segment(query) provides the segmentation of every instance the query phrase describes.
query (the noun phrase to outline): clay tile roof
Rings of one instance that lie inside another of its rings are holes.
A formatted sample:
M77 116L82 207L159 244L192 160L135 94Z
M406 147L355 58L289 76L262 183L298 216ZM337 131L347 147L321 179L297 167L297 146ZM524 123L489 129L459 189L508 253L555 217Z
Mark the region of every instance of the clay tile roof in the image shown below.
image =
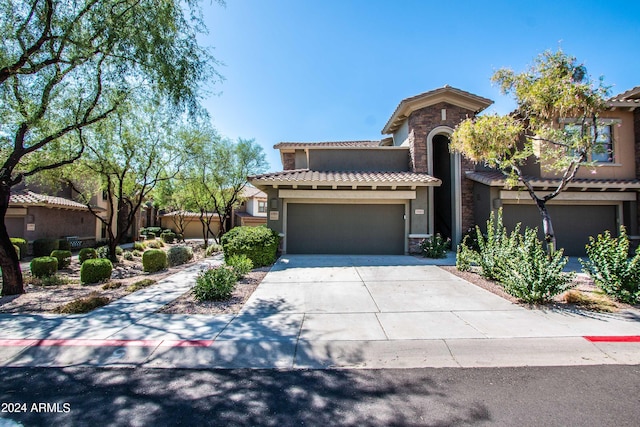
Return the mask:
M436 186L440 184L440 180L425 173L403 172L370 172L348 171L341 172L333 171L316 171L305 169L298 169L258 175L248 178L253 184L268 184L325 185L407 185Z
M166 212L159 215L159 216L164 217L169 217L180 216L188 218L197 218L201 217L199 212L194 212L178 210L179 211L176 211ZM219 215L216 213L212 213L208 212L206 216L212 217L212 216L216 217Z
M619 179L575 178L567 185L570 187L578 187L600 189L640 189L640 180L636 179ZM493 171L482 171L480 172L467 172L466 177L476 182L491 186L501 187L505 186L506 180L505 176L501 172ZM524 176L534 187L543 187L557 185L560 181L560 179Z
M245 186L241 192L241 196L247 198L267 198L267 194L260 190L254 187L250 186Z
M364 140L362 141L336 141L314 142L281 142L275 145L274 149L312 148L332 148L337 147L337 148L360 147L373 147L380 146L381 141Z
M640 86L636 86L636 87L614 96L608 100L612 107L623 107L628 106L633 107L640 106Z
M54 208L71 209L88 210L86 205L69 199L40 194L27 190L19 190L10 195L10 205L33 206L45 206Z

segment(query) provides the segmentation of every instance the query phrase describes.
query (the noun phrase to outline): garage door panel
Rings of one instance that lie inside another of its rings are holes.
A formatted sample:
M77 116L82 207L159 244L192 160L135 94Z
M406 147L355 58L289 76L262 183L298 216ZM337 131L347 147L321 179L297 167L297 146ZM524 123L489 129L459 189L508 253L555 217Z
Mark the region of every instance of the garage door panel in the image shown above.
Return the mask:
M302 254L404 254L404 205L386 205L364 204L343 205L335 204L297 204L289 203L287 209L287 252Z
M617 235L617 207L613 205L570 206L564 205L549 205L548 207L556 236L558 248L565 248L565 255L585 255L584 247L588 242L588 237L603 233L605 229L610 230L613 235ZM506 227L511 230L518 222L522 222L522 227L538 228L540 238L543 238L541 219L538 209L532 205L503 205L503 220Z

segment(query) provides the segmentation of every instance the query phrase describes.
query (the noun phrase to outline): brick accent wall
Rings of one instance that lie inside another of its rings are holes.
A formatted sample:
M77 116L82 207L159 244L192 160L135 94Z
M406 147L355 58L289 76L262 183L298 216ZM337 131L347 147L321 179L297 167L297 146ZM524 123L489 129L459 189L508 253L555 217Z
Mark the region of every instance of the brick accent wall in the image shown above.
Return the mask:
M283 170L294 170L295 168L295 153L284 153L282 154L283 160Z
M427 172L428 165L427 160L427 137L434 128L441 126L447 126L453 129L462 121L469 117L473 117L475 112L444 102L412 112L408 119L411 168L415 172ZM474 170L474 164L462 156L461 163L461 178L462 233L474 225L473 196L473 182L465 178L465 172ZM442 109L446 109L446 118L442 121Z

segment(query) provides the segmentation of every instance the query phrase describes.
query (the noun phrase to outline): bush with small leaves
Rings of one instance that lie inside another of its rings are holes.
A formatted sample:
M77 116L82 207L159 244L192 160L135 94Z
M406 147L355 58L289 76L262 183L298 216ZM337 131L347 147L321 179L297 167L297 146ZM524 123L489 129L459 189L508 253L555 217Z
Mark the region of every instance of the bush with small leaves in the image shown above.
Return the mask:
M52 251L59 249L59 241L56 239L52 239L44 238L42 239L38 239L34 240L33 245L33 251L34 257L40 257L49 256Z
M149 249L143 253L142 259L143 265L143 271L152 273L163 270L167 268L167 256L165 252L159 249Z
M193 293L196 300L200 301L223 300L230 298L236 285L237 277L232 268L224 266L219 267L207 270L199 275L196 279L196 284L193 289Z
M434 237L430 237L423 240L420 244L421 251L423 256L427 258L442 258L446 257L447 252L451 245L451 239L447 238L443 238L440 234L436 234Z
M79 260L80 264L83 264L86 260L90 259L94 259L98 258L98 256L97 251L93 248L84 248L79 251Z
M170 231L164 231L160 236L161 240L166 243L170 243L169 244L173 243L176 238L176 234Z
M71 243L69 240L65 239L58 239L58 249L60 250L64 250L71 251Z
M98 258L96 259L89 259L84 262L81 267L80 276L82 284L96 283L110 278L113 267L111 261L105 258Z
M500 283L508 293L527 303L544 303L550 301L553 297L562 293L573 287L572 279L576 275L572 273L564 273L563 269L569 259L563 256L563 249L557 250L550 256L546 253L543 243L537 238L537 229L526 228L522 243L510 256L501 261L500 268L496 270L497 278Z
M110 250L108 246L101 246L97 248L97 254L99 258L110 258ZM124 252L124 251L120 246L116 246L115 253L116 251L116 256L122 256Z
M133 249L135 250L132 251L132 255L137 258L141 257L143 253L143 251Z
M167 252L167 258L169 266L175 266L179 265L184 264L191 260L194 256L193 251L190 247L186 246L177 246L170 248Z
M155 240L156 238L156 237L155 233L151 232L147 232L145 235L147 240Z
M229 258L227 263L233 270L236 274L239 280L253 269L253 264L251 260L245 255L234 255Z
M71 264L71 260L72 254L70 251L66 250L55 250L51 252L50 256L53 257L57 258L58 262L58 268L61 269L68 267Z
M136 250L143 252L145 250L146 246L147 245L143 242L135 242L134 245L133 249Z
M127 260L132 261L134 258L134 256L132 252L130 251L124 251L123 256L124 259Z
M18 247L19 248L19 252L17 252L19 260L22 257L27 256L28 252L28 243L25 239L21 238L10 238L11 242L13 245Z
M37 257L32 260L30 264L30 268L32 275L39 278L53 275L57 272L58 268L58 259L54 257L48 256L42 257Z
M629 259L629 241L625 227L620 227L619 237L612 237L608 229L596 238L590 237L589 242L586 246L586 251L589 258L586 262L580 258L584 271L593 279L595 284L607 294L620 301L634 305L640 301L640 250L637 249L633 257Z
M253 262L254 266L258 267L270 265L275 262L279 241L279 234L273 230L262 226L258 227L242 226L233 228L222 236L221 241L223 248L225 260L227 262L230 256L244 254Z

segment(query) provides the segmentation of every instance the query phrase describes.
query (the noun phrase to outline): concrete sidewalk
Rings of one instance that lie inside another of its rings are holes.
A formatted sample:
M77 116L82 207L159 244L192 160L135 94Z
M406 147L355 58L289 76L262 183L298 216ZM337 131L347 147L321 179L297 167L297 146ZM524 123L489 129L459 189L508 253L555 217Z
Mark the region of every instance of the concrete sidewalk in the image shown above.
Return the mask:
M635 310L606 314L555 309L532 310L508 302L433 265L433 261L407 256L283 256L274 266L238 315L203 316L199 315L169 315L154 313L162 306L188 290L200 270L222 262L219 257L189 268L160 282L157 286L137 292L87 315L78 316L0 315L0 363L4 366L141 366L163 368L313 368L356 367L379 368L581 365L602 364L640 364L640 313Z

